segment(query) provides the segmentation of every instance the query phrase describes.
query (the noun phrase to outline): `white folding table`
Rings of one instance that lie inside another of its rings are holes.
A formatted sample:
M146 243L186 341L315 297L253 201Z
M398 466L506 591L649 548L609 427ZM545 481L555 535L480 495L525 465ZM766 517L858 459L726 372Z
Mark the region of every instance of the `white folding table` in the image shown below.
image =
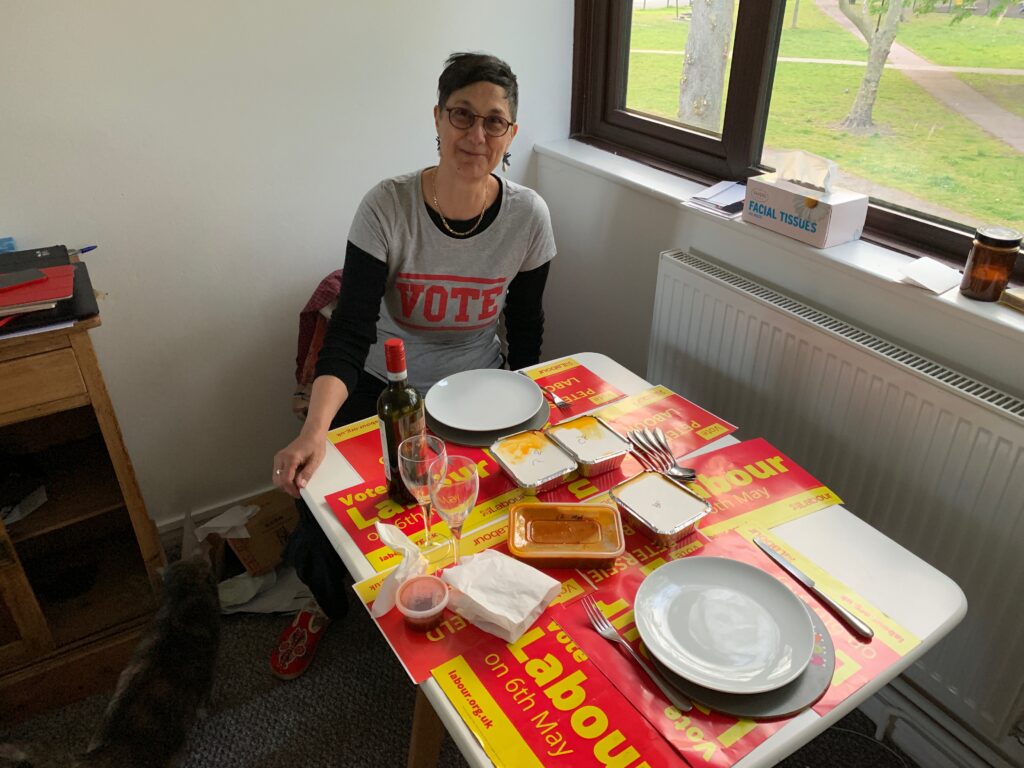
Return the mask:
M957 625L966 613L967 605L963 592L952 580L838 504L772 528L772 533L817 564L827 564L827 572L859 593L920 639L921 644L822 717L808 708L735 764L739 768L770 767L808 742L862 703L922 656ZM408 765L433 765L443 736L426 704L427 700L471 766L486 768L493 764L433 679L420 685ZM301 494L354 578L361 580L376 573L325 503L325 496L358 483L362 479L335 448L329 445L325 459ZM603 354L581 353L570 356L629 396L652 385ZM714 443L717 448L737 441L732 435Z

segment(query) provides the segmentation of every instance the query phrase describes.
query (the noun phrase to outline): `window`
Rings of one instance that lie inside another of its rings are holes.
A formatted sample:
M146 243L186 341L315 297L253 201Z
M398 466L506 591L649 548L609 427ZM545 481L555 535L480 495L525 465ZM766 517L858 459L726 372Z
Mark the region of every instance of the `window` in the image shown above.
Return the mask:
M577 0L573 116L573 136L701 180L740 179L774 167L781 150L804 149L837 161L840 185L868 193L872 200L865 237L916 252L940 253L963 262L975 227L986 222L1024 230L1024 5L1000 0L982 0L968 9L961 0L917 0L917 4L864 0Z

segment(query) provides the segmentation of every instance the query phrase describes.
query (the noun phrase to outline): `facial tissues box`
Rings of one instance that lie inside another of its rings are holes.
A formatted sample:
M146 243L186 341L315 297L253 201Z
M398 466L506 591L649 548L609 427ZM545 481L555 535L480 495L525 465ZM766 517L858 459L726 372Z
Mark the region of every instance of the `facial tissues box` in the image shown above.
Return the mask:
M794 160L788 162L784 159L777 171L748 179L746 185L747 190L742 216L743 220L802 241L818 248L826 248L860 238L867 213L868 199L866 195L831 187L830 178L835 168L834 163L807 153L793 153Z

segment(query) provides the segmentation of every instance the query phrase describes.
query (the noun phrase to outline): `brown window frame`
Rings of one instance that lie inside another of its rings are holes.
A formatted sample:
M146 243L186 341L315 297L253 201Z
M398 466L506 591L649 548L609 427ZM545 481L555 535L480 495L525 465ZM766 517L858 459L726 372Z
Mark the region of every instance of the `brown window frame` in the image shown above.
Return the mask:
M786 0L738 0L732 63L721 140L663 120L627 111L619 105L619 94L625 92L632 2L628 0L575 0L574 58L570 137L670 172L706 183L723 179L740 180L770 170L760 164ZM930 255L961 266L965 263L974 233L970 229L915 211L896 207L871 199L863 238L915 256Z

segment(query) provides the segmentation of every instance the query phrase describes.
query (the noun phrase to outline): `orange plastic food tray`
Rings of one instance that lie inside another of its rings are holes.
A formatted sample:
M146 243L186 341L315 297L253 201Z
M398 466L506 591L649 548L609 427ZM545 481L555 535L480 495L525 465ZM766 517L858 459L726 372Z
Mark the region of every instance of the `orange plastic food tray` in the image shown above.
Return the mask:
M624 551L624 538L621 520L618 510L612 506L601 504L572 504L533 502L520 502L510 507L508 549L513 556L538 567L563 568L588 567L610 567Z

